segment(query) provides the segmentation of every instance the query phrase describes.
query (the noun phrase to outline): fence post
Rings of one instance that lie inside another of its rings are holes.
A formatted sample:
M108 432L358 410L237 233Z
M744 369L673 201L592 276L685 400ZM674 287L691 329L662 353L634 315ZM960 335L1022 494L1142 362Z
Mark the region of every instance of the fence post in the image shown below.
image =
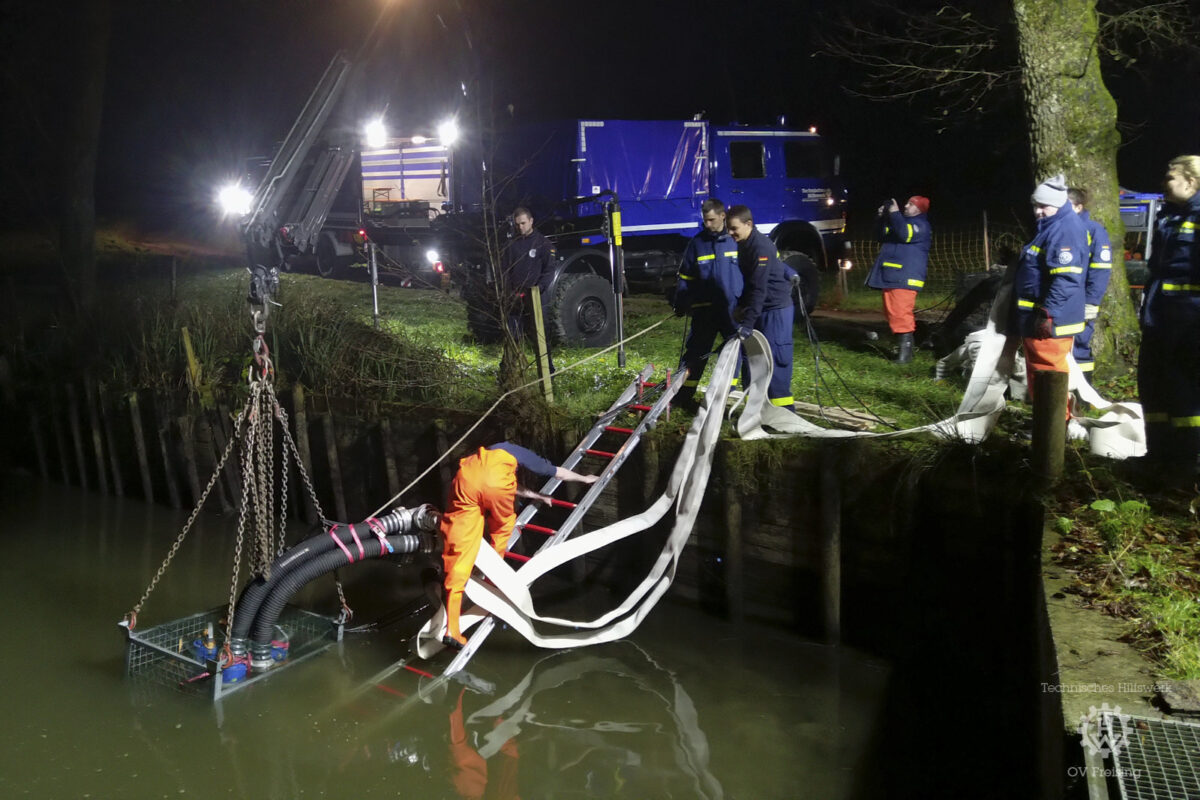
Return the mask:
M988 217L986 209L983 212L983 239L984 261L984 270L988 270L991 266L989 234L988 225Z
M1036 475L1048 482L1052 482L1061 477L1064 466L1066 431L1066 414L1069 377L1067 373L1051 371L1035 371L1032 376L1034 389L1033 400L1032 463Z

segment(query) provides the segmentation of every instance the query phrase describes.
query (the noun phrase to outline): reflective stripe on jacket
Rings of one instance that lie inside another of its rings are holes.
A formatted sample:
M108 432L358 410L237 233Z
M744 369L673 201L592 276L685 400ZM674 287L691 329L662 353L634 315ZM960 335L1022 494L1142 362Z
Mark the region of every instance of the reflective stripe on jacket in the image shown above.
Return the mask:
M685 248L679 270L674 304L676 309L685 310L702 305L723 302L727 309L732 309L742 293L744 283L737 258L738 246L728 233L713 234L705 228L690 240Z

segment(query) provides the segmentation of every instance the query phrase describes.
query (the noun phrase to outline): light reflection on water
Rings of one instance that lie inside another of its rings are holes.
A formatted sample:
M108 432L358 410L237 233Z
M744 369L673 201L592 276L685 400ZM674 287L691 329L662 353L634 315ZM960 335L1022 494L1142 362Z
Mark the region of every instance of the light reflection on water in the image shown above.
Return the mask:
M124 638L115 624L138 600L182 526L187 514L16 478L0 494L6 525L0 557L8 567L0 589L13 624L0 674L4 687L0 796L130 798L193 796L274 798L483 797L775 798L851 796L873 735L878 735L887 671L877 662L758 627L742 631L687 607L664 602L630 640L568 652L539 651L508 631L493 637L471 664L472 681L438 685L410 671L387 669L407 652L404 630L359 635L294 668L214 704L124 680ZM140 628L226 603L236 519L203 518L146 604ZM352 604L366 620L412 598L416 586L393 565L373 564L342 574ZM332 613L332 582L304 591L303 600L321 613Z

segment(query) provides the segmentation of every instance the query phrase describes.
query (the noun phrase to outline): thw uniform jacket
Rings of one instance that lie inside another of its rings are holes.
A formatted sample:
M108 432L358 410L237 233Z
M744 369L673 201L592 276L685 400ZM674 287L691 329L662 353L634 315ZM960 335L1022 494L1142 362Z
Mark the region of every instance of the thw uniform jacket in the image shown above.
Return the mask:
M745 286L739 305L742 311L739 326L748 330L752 329L763 311L792 306L790 274L796 274L779 259L777 248L767 235L756 229L747 239L738 246L738 259Z
M1181 205L1169 204L1156 221L1145 301L1141 313L1142 328L1154 328L1163 322L1164 312L1170 306L1189 306L1200 312L1200 249L1197 245L1197 229L1200 225L1200 193L1196 193L1187 203Z
M743 291L744 283L738 260L738 245L726 231L716 234L704 229L690 240L685 249L678 275L674 307L681 312L711 306L724 309L724 313L715 316L719 321L729 323L721 326L725 334L732 331L729 315Z
M877 237L882 246L867 280L867 286L876 289L908 289L920 292L925 284L929 251L931 243L931 231L926 214L906 217L900 210L880 217Z
M1084 210L1078 214L1088 234L1090 258L1085 274L1085 304L1098 306L1102 301L1111 277L1112 257L1110 238L1108 232L1102 224L1090 217L1088 211Z
M1078 214L1066 202L1054 216L1039 219L1034 239L1025 247L1016 272L1014 285L1017 301L1018 330L1027 338L1037 338L1037 323L1045 312L1053 321L1052 338L1072 337L1085 329L1085 271L1090 255L1087 232Z

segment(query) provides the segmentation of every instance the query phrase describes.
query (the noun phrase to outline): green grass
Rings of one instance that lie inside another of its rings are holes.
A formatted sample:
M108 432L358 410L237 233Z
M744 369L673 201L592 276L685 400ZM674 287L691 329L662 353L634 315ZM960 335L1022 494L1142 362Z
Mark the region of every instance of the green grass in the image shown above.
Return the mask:
M1183 680L1200 679L1200 575L1194 507L1200 500L1189 493L1144 494L1129 485L1108 465L1088 465L1088 457L1080 452L1083 468L1062 485L1052 500L1062 540L1053 553L1058 564L1074 572L1078 580L1071 589L1086 604L1129 622L1131 641L1156 663L1163 677Z

